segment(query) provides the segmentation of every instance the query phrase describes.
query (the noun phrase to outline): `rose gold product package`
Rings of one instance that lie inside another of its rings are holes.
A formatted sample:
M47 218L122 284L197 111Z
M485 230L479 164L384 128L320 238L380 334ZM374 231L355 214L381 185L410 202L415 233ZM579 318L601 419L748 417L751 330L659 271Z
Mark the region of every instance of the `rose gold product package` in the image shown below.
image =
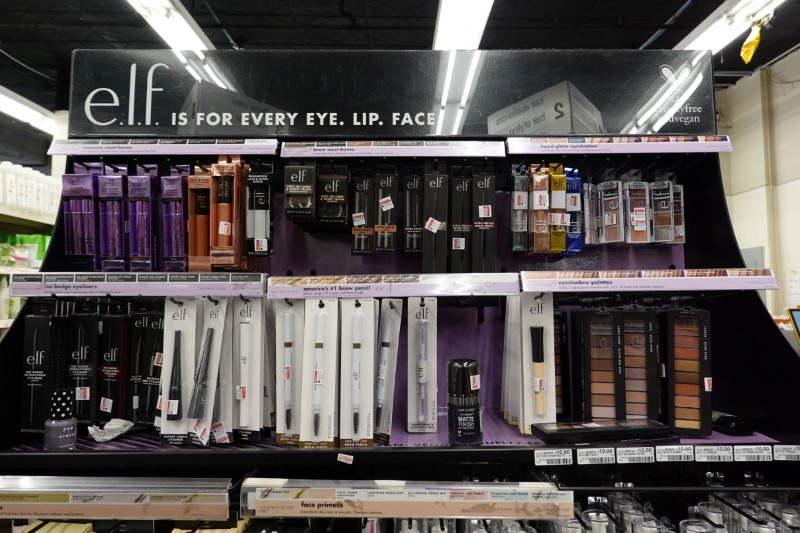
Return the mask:
M650 243L650 220L649 193L648 182L633 181L624 183L623 187L626 210L625 229L625 239L627 243L636 244Z
M624 231L622 201L622 182L615 180L601 183L597 186L600 210L598 223L599 229L599 235L598 242L602 244L622 242L624 239Z

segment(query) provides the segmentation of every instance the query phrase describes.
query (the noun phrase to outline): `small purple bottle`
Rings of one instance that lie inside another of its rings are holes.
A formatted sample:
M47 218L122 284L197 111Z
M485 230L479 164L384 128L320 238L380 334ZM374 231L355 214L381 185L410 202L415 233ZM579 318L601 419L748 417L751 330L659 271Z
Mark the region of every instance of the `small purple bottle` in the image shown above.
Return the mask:
M77 421L73 414L73 399L74 391L70 389L60 389L53 392L51 396L50 409L50 418L44 423L44 451L61 451L74 450L76 446L77 432Z

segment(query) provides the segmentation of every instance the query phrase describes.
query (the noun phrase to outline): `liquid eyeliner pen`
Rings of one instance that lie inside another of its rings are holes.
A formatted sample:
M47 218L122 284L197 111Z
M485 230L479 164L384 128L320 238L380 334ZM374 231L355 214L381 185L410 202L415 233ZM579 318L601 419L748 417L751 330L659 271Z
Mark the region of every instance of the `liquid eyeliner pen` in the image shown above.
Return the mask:
M377 403L376 412L376 428L381 426L382 416L386 393L386 371L391 343L392 313L386 313L380 324L380 346L378 362L376 399Z
M250 327L250 322L243 322L239 324L239 347L240 351L239 358L239 382L241 389L239 411L239 425L243 427L249 425L249 415L246 401L248 388L246 384L249 382L249 360L251 348Z
M203 419L205 414L206 397L211 345L214 333L214 328L209 327L206 332L200 359L195 377L195 383L189 407L188 415L190 419Z
M292 426L293 389L292 376L292 368L294 345L294 314L290 311L286 311L283 316L284 322L284 368L283 377L284 381L283 385L285 412L285 423L287 434Z
M315 335L314 356L313 387L313 408L314 418L313 423L314 435L318 437L320 428L321 416L321 407L323 388L324 359L325 321L325 313L318 313L315 317L315 326L314 331Z
M174 333L174 342L172 368L170 383L168 394L168 400L166 408L167 420L174 421L182 420L180 400L182 395L181 382L182 378L181 373L181 331L177 329ZM174 409L170 408L174 405Z
M357 310L353 315L352 320L352 341L351 364L351 373L352 377L351 388L351 395L353 414L353 431L354 437L359 433L359 427L361 404L361 380L360 380L362 352L363 332L363 313Z
M427 374L428 356L427 352L428 324L428 319L421 319L417 321L418 337L417 374L417 386L418 392L417 396L418 410L418 422L423 423L427 423L427 395Z

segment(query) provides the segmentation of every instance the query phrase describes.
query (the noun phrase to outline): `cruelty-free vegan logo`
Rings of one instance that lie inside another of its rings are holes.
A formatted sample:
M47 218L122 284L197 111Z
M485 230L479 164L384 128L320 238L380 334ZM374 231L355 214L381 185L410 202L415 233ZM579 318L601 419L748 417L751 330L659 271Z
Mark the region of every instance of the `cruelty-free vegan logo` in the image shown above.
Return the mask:
M691 72L691 66L687 65L684 65L678 68L677 72L669 65L662 65L659 70L662 78L675 88L670 96L670 101L674 102L682 96L683 92L681 89L681 85L688 79Z

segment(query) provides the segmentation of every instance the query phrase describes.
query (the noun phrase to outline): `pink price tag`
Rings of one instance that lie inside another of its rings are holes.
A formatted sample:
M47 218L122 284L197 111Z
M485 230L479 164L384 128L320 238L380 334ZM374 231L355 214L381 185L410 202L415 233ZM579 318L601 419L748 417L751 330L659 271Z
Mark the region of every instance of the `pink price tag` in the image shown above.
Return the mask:
M481 375L477 374L476 375L470 376L470 386L471 390L476 390L480 389L480 376Z
M154 365L157 366L162 366L163 362L163 353L161 352L156 352L155 356Z
M113 400L108 398L102 397L101 399L100 406L100 410L104 412L110 413L112 412Z
M292 372L291 371L291 366L289 365L285 365L284 368L284 379L286 380L290 380Z
M442 224L437 220L431 217L430 217L424 226L426 230L436 233L440 228Z
M453 238L452 241L452 249L455 250L465 250L466 245L465 247L466 239L464 238Z
M545 379L543 378L538 378L534 377L533 380L533 388L534 392L545 392L546 390L546 386Z
M313 375L313 383L314 385L318 385L322 384L322 377L323 371L319 369L315 369Z
M78 401L83 401L90 400L90 387L76 387L75 391L75 399Z

